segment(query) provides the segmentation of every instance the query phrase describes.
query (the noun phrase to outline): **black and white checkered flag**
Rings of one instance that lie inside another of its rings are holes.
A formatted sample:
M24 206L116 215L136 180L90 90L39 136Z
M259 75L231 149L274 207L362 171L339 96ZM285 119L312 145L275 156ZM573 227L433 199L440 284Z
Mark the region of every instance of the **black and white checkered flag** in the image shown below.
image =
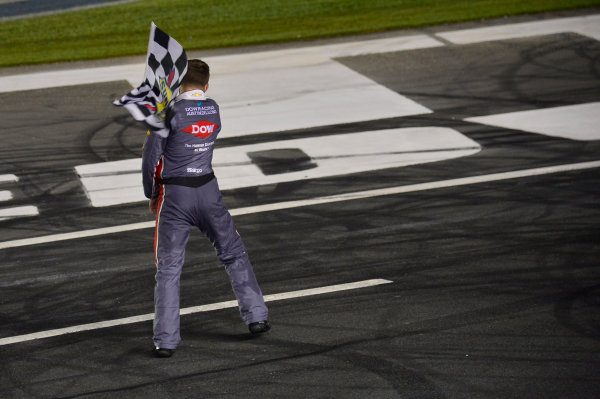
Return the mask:
M187 57L184 49L178 42L161 30L152 22L147 57L145 76L143 83L120 99L112 103L118 106L124 106L136 120L145 122L151 127L153 131L163 136L169 135L165 122L165 116L168 105L175 96L187 69Z

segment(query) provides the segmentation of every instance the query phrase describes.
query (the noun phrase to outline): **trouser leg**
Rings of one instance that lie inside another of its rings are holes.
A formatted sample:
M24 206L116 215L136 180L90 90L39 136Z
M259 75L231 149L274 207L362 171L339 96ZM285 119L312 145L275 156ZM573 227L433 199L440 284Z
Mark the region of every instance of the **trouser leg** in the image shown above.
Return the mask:
M237 257L232 263L225 265L225 269L229 277L233 291L238 301L239 310L242 318L246 324L267 320L268 316L268 311L264 301L263 296L252 268L248 255L244 252Z
M175 349L180 342L180 322L179 318L180 302L180 277L184 261L185 247L189 237L189 225L172 217L165 210L164 204L157 226L156 254L157 264L156 282L154 295L155 313L153 330L154 334L153 340L156 346L169 349Z
M205 233L216 248L218 257L224 265L230 280L233 291L238 301L241 316L246 324L266 320L268 316L268 310L265 303L242 239L238 233L231 216L222 199L215 179L206 185L207 194L202 197L209 211L206 218L198 225Z

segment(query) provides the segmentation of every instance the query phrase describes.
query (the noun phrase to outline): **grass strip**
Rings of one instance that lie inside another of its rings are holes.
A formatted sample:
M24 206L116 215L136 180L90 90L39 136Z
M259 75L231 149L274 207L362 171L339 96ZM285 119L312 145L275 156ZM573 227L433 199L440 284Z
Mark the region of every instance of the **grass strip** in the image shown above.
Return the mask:
M96 59L145 54L151 20L176 39L188 50L194 50L303 40L417 27L498 17L595 6L600 5L599 0L349 0L145 0L124 4L4 22L0 22L0 67L9 66Z

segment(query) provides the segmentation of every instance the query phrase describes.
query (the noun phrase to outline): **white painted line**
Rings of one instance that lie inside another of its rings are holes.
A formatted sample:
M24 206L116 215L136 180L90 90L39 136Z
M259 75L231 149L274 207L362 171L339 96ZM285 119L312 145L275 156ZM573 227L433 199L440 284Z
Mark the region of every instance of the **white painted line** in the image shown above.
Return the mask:
M467 118L466 121L535 133L575 140L586 141L600 140L600 102L548 108Z
M587 162L546 167L516 171L491 174L424 183L386 188L342 194L311 199L261 205L235 209L237 215L249 214L277 210L346 201L374 197L437 189L504 180L549 174L570 171L600 167L600 161Z
M228 94L215 89L223 84L220 79L228 80L230 75L263 71L302 67L327 63L334 57L339 57L408 50L444 46L441 42L426 35L414 35L334 44L322 46L309 46L298 48L208 57L203 57L201 51L188 51L189 58L201 57L211 65L211 93L219 92L219 97L225 95L226 99L220 99L221 103L233 100L243 92L236 86L235 91ZM97 83L126 80L135 88L143 81L145 66L142 59L141 63L64 70L12 75L0 77L0 92L7 92ZM248 91L245 96L254 97L264 90L264 81L259 92ZM243 87L246 88L252 81L246 81ZM296 75L293 82L298 80ZM301 79L306 83L308 79Z
M117 319L80 325L10 337L0 338L0 346L30 341L74 333L124 325L153 320L154 313L147 314ZM264 296L265 302L271 302L302 297L311 296L370 287L379 285L392 283L392 281L383 279L372 279L357 282L327 286L309 289L273 294ZM236 308L238 304L236 300L191 307L180 309L180 315L185 315L228 308Z
M142 166L142 158L132 158L123 160L97 163L80 165L75 167L76 172L81 176L86 177L91 177L103 175L117 175L126 172L131 172L140 173Z
M21 207L4 208L0 210L0 221L15 218L36 216L39 215L38 207L32 206L19 206Z
M418 127L389 129L271 142L224 148L215 150L213 161L213 167L218 177L219 185L223 190L319 178L378 170L439 161L472 155L480 151L482 146L454 129L443 127ZM265 175L251 160L249 153L280 149L283 148L298 148L309 156L316 167L300 171ZM226 162L240 163L229 167Z
M310 45L303 47L263 51L241 54L234 54L211 57L206 57L207 61L215 71L219 70L219 74L233 74L246 73L250 71L260 71L312 66L320 64L336 58L356 56L380 53L395 52L445 46L442 42L428 35L400 35L394 37L347 42L323 45ZM203 59L202 51L189 51L190 58L198 57Z
M13 197L12 193L11 191L3 190L1 191L0 192L0 201L7 201L12 199Z
M585 162L544 167L461 178L424 183L371 190L335 195L304 200L290 201L233 209L229 212L234 216L309 206L382 196L444 188L527 177L594 168L600 167L600 161ZM154 227L154 221L131 224L67 233L0 242L0 250L3 249L89 237Z
M313 127L430 113L430 109L408 98L331 59L329 54L316 46L307 48L207 58L212 71L209 95L218 101L224 123L221 137L234 137L271 132L279 132ZM9 91L73 85L80 83L107 82L126 79L136 88L143 80L144 64L137 64L62 71L55 71L0 77L0 91ZM359 44L332 45L327 47L336 50L331 53L342 55L384 50L384 46L377 40L359 42L365 43L362 52ZM443 45L432 38L421 36L416 41L421 48ZM397 40L400 48L407 48L407 37Z
M223 127L220 137L234 137L271 132L276 132L345 123L431 113L430 109L400 94L339 63L324 58L322 63L314 65L241 71L235 74L220 76L215 75L209 94L219 102Z
M534 36L547 35L566 32L574 32L600 41L600 15L590 15L592 16L573 17L502 25L445 32L436 35L456 44L466 44Z
M55 87L65 87L86 84L86 79L90 83L100 83L127 80L133 85L134 80L139 82L135 84L135 88L142 82L144 70L143 64L128 64L124 65L101 67L95 67L80 69L72 69L61 71L57 71L39 72L15 75L4 76L0 77L0 84L6 84L7 86L1 88L0 92L10 92L26 90L34 90Z
M18 180L19 180L17 176L13 174L3 174L5 175L0 175L0 183L7 183L18 182Z
M389 129L289 140L285 140L215 149L213 160L213 166L221 189L226 190L318 178L432 162L472 155L481 149L479 144L453 129L442 127L418 127ZM146 200L142 189L141 158L127 160L81 165L75 167L87 195L93 207L110 206ZM292 148L301 150L310 157L315 166L309 169L265 176L258 166L252 163L249 153L274 150L283 148Z

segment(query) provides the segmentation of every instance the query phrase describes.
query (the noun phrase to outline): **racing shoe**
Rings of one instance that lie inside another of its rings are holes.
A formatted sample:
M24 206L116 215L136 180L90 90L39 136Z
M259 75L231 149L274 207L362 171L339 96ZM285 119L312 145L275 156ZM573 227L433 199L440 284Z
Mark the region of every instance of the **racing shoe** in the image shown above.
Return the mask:
M271 327L267 320L264 321L251 323L248 326L249 330L252 334L256 334L263 333L269 331Z
M157 347L154 347L153 352L153 353L156 357L165 358L171 357L175 351L174 349L170 349Z

